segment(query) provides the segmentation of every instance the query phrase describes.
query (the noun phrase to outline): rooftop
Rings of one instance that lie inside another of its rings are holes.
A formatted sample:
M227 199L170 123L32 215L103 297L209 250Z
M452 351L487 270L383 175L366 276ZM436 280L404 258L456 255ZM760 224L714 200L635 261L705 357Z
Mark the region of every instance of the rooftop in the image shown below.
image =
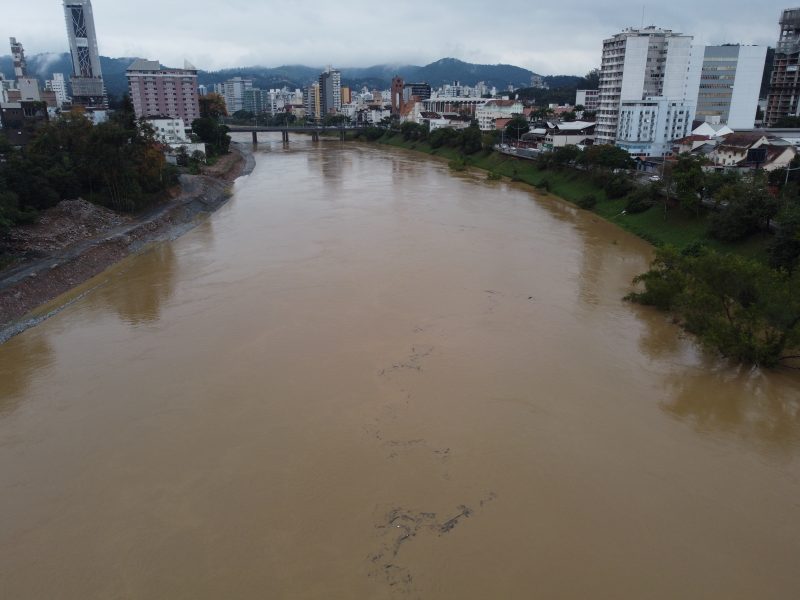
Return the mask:
M185 64L183 69L162 67L159 61L144 59L138 59L128 67L126 71L144 71L157 72L180 73L187 71L196 71L197 69L187 61Z
M558 130L563 131L580 131L595 126L596 122L578 121L572 122L562 122L556 126Z

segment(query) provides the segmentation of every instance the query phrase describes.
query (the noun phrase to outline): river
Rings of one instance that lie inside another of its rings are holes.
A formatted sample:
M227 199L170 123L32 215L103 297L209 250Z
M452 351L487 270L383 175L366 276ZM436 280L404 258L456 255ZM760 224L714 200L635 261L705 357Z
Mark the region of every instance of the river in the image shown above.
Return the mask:
M237 181L232 201L187 235L130 258L72 294L76 300L55 316L0 346L0 594L3 598L338 599L784 599L800 597L800 379L789 373L740 370L704 355L664 315L620 301L652 256L648 245L590 214L510 183L485 181L484 174L454 174L442 163L408 152L358 144L313 143L297 138L287 149L273 138L260 144L254 173Z

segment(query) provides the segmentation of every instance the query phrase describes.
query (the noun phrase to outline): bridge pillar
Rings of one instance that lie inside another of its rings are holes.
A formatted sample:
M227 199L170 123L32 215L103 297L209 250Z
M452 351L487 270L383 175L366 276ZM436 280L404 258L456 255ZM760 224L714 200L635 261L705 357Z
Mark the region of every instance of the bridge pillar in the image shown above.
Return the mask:
M320 138L319 133L318 131L313 131L312 134L312 142L319 142Z
M340 132L340 141L344 142L346 138L346 135L344 130L343 128Z
M289 132L286 130L285 129L282 133L282 139L283 143L288 143L289 141Z
M254 145L258 144L258 140L257 133L255 130L252 133L252 142Z

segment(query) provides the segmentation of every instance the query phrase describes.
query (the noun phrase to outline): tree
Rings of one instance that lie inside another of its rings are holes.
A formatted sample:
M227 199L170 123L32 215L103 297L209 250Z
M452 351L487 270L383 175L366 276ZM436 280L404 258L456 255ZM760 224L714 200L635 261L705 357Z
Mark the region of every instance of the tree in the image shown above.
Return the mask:
M406 141L419 141L427 139L429 132L427 125L414 123L415 122L404 122L400 127L401 134Z
M702 198L705 187L705 174L702 167L706 163L705 159L692 156L687 153L679 156L672 170L672 177L681 207L688 211L694 212L699 215L702 205Z
M287 126L293 124L297 121L297 117L294 114L286 112L280 112L273 116L271 120L270 124L274 126Z
M779 209L779 201L770 194L766 187L765 178L760 174L755 174L750 182L745 183L739 182L727 185L720 190L716 196L719 206L719 210L711 215L709 222L709 232L712 237L727 242L734 242L743 240L762 229L766 229L777 214Z
M768 251L770 265L775 268L784 269L789 272L795 271L800 263L800 204L790 203L782 210L777 219L777 230L774 237L769 246Z
M212 118L202 118L194 120L191 127L193 131L203 143L207 145L209 155L214 156L228 153L231 139L228 133L228 127L220 124Z
M527 119L521 116L514 116L505 127L505 135L509 137L509 139L516 141L520 139L526 133L530 132L530 125Z
M713 199L717 208L720 203L719 195L722 189L730 185L736 185L739 181L739 175L733 172L715 171L705 174L705 185L703 193L705 199Z
M547 107L543 107L535 110L531 113L532 118L536 121L543 122L552 117L554 113L554 109Z
M586 164L593 168L614 169L629 169L635 167L635 164L629 153L623 149L613 145L594 145L587 148L584 154Z
M627 201L625 209L627 213L632 214L641 213L646 211L657 204L660 196L660 190L658 184L650 184L646 186L641 186L636 188L628 194Z
M201 118L206 118L217 119L228 115L227 108L224 98L218 94L214 93L210 93L199 98L199 105Z
M467 128L460 131L460 142L461 150L464 154L469 155L478 152L482 149L482 135L480 130L477 125L473 123Z
M786 116L777 120L772 126L776 128L800 128L800 117L792 116Z
M159 194L174 181L149 125L137 123L130 100L124 97L118 109L107 122L94 126L81 114L71 113L40 127L25 151L3 148L0 163L0 220L4 226L29 219L39 210L49 208L63 199L81 197L118 210L133 211L141 209L157 199Z
M432 148L437 149L444 146L451 146L454 140L458 138L458 134L454 129L447 127L437 129L430 133L428 141Z
M350 118L345 115L326 115L323 120L323 124L327 126L339 126L348 124L350 122Z
M567 145L556 149L549 153L549 157L551 162L557 165L567 165L576 161L577 161L581 154L581 150L575 145Z
M695 334L702 345L727 357L759 366L774 367L787 360L795 358L800 346L800 299L795 291L800 281L799 275L775 271L755 261L734 255L701 250L694 253L680 253L670 246L658 250L651 269L635 279L635 283L644 285L644 291L629 294L628 299L672 312L689 331Z
M582 83L581 81L577 89L595 90L599 88L600 73L600 69L593 69L584 76Z
M239 121L245 121L252 122L255 117L255 114L249 111L244 110L240 110L235 112L231 116L234 120Z

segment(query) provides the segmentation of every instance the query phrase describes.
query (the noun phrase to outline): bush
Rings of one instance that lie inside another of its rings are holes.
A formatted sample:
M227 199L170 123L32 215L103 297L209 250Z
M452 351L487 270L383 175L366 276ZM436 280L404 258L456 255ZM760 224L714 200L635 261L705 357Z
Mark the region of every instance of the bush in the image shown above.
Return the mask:
M625 211L630 214L635 214L642 213L650 209L655 203L651 190L644 188L640 188L628 194Z
M625 176L614 176L607 181L604 187L608 199L618 199L624 197L633 191L634 186Z
M449 167L451 170L460 172L466 170L467 166L466 161L462 158L457 159L449 161Z
M502 179L501 175L495 171L489 171L487 175L487 180L492 181L497 181Z
M379 139L384 135L385 131L380 128L371 126L366 129L363 133L368 141L375 141ZM359 132L360 136L362 132Z
M534 185L539 189L541 189L548 192L551 190L551 185L548 179L543 179L542 181Z
M594 208L597 204L597 199L595 195L590 194L583 197L577 201L577 205L581 208L586 210L590 210Z

